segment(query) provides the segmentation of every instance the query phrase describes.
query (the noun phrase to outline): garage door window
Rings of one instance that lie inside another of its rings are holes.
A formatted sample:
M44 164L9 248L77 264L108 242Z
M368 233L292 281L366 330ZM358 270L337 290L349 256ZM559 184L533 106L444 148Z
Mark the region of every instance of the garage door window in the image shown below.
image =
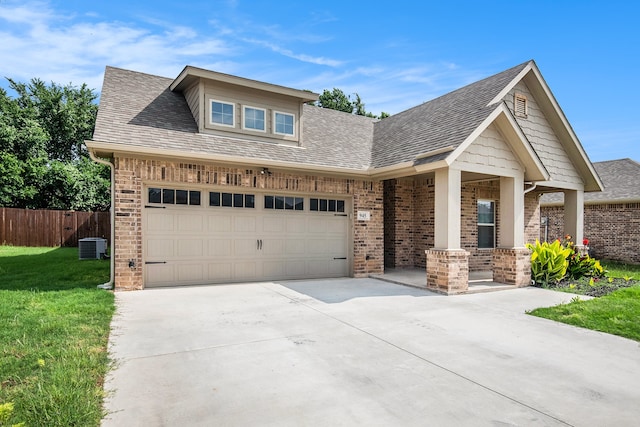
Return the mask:
M267 209L285 210L304 211L304 200L303 198L287 196L275 195L264 195L264 208Z
M159 188L148 188L148 202L151 204L157 204L200 205L200 201L201 191L192 191L175 189Z
M209 192L209 206L218 207L255 208L255 195L248 194L217 192Z
M310 201L310 211L329 212L345 212L345 203L343 200L325 199L321 199L312 198Z

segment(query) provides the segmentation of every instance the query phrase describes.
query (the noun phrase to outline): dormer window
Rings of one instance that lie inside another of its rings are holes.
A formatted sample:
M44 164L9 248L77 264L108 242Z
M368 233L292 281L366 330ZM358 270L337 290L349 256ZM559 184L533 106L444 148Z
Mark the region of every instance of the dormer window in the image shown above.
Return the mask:
M259 131L264 132L266 131L265 120L266 111L264 109L247 106L244 106L244 128L246 129Z
M211 100L211 123L213 124L232 127L235 127L235 104L215 100Z
M514 113L517 117L521 117L526 118L528 115L528 105L527 98L524 94L516 93L514 96Z
M295 119L294 115L286 113L279 112L275 111L274 114L274 133L283 135L287 135L294 136L294 125Z

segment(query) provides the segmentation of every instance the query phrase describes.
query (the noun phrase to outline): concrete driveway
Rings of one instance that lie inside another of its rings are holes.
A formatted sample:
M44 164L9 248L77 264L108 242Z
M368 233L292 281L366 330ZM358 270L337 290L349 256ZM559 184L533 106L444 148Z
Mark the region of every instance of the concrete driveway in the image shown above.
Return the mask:
M537 425L614 426L637 425L640 415L640 348L637 342L529 316L524 310L566 302L572 295L532 288L450 297L371 279L333 279L150 290L116 294L118 311L112 325L110 349L117 364L104 387L111 392L105 406L110 413L102 426L349 426L354 425L451 426L532 426Z

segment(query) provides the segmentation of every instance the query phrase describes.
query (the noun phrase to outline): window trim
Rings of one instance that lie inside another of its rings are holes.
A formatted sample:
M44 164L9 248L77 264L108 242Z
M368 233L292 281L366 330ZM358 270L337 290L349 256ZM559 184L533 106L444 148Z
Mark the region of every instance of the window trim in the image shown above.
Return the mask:
M496 210L497 204L495 200L487 199L476 199L476 209L478 209L478 204L481 202L487 202L493 205L493 223L483 223L479 222L479 212L476 213L477 235L477 250L489 250L497 248L496 233ZM481 247L480 244L480 227L492 227L493 231L493 246Z
M243 115L242 120L242 124L243 130L265 133L267 132L267 110L264 108L257 107L250 105L244 105L243 103L242 108ZM251 109L263 112L263 120L264 128L262 129L251 128L246 126L246 121L247 117L246 112L247 109Z
M275 110L273 112L273 133L277 135L279 135L291 137L295 137L296 135L296 115L291 113ZM293 121L292 126L292 132L291 134L277 131L277 120L276 118L278 114L279 114L292 117Z
M209 100L209 123L214 126L220 126L230 128L236 128L236 103L222 100L211 98ZM218 123L213 121L213 103L219 103L224 105L228 105L232 106L232 124Z

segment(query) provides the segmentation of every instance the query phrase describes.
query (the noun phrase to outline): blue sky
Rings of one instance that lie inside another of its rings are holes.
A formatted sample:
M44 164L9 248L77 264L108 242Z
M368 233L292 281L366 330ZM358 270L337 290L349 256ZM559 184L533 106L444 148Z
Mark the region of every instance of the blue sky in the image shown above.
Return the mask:
M62 84L87 84L99 92L105 65L109 65L174 78L186 64L277 84L319 92L336 87L349 94L359 93L368 111L396 113L460 87L534 58L592 161L598 161L630 157L640 162L640 110L635 107L640 96L640 7L629 1L429 1L317 1L181 1L62 0L58 1L0 0L0 76L26 82L33 77Z

